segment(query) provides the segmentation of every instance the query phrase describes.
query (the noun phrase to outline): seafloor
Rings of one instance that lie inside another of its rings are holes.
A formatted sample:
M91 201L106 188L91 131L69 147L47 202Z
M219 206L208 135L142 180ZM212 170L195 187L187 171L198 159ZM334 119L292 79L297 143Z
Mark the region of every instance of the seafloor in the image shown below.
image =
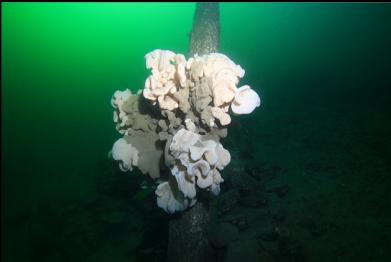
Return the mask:
M365 98L357 94L353 96L343 92L328 92L328 99L314 102L300 94L283 101L270 102L251 116L233 118L228 137L223 143L231 151L232 161L222 173L225 179L220 196L213 199L211 207L213 222L210 233L211 248L211 261L387 261L391 257L390 242L390 203L391 199L390 182L390 114L386 89L383 94ZM116 163L102 157L95 170L86 170L78 172L96 172L95 180L90 185L82 185L97 193L85 201L58 208L58 201L45 200L42 205L12 217L12 221L4 221L12 234L4 244L9 254L15 255L18 250L26 250L23 254L33 261L165 261L167 245L167 223L170 216L156 207L153 189L142 174L131 175L120 172ZM14 244L17 239L24 239L24 248ZM80 184L78 176L74 174L75 184ZM312 94L321 97L321 93Z

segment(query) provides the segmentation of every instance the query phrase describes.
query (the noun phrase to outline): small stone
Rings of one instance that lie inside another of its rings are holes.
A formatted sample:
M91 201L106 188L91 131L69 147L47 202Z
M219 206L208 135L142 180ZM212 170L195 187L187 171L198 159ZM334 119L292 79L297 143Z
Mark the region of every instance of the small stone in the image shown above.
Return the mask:
M290 190L290 186L286 185L282 185L284 186L277 187L271 190L273 192L280 198L283 198L288 194Z
M211 231L209 237L210 240L212 245L217 248L222 248L226 246L237 239L239 235L239 233L238 229L234 226L228 223L221 223L217 225Z
M227 213L235 208L239 200L239 194L236 190L232 190L230 191L220 195L218 202L218 211L219 215L222 215Z
M259 238L265 241L276 241L278 239L279 235L277 231L271 228L267 228L269 229L264 229L262 230L257 234L258 238Z
M106 213L101 215L101 220L107 223L114 224L118 224L124 221L125 217L125 213L120 211L113 211L115 212Z
M236 226L240 231L244 231L245 230L249 227L248 222L248 220L246 216L242 215L231 215L226 217L221 221L224 222L228 222Z
M247 196L249 197L244 197L240 199L240 204L247 207L259 208L260 207L265 206L267 205L267 201L266 198L262 198L255 196Z
M259 261L258 258L258 245L256 240L254 239L247 239L242 241L238 241L234 243L229 244L227 251L225 262L235 262L240 261L253 262Z

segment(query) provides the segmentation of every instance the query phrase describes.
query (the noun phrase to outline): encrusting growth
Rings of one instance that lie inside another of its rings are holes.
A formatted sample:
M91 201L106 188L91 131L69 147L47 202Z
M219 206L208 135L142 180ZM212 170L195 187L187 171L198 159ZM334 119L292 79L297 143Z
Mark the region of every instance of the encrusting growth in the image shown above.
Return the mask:
M110 103L115 108L113 119L116 124L116 128L124 137L115 142L111 152L114 159L120 162L120 170L125 171L132 171L133 166L139 168L142 173L149 174L151 178L155 179L159 178L159 184L155 192L157 199L157 205L169 213L186 210L197 202L197 190L206 190L218 196L220 189L220 185L224 180L220 173L229 163L231 159L230 153L220 144L220 139L227 136L227 125L231 123L230 110L235 114L249 114L262 104L260 98L256 92L247 85L238 88L239 79L244 76L245 71L226 56L219 53L213 53L201 56L195 55L187 60L184 55L175 53L171 51L156 49L145 56L147 69L151 69L151 75L146 79L144 89L133 95L129 90L115 92ZM160 166L162 162L171 172L168 178L161 177Z

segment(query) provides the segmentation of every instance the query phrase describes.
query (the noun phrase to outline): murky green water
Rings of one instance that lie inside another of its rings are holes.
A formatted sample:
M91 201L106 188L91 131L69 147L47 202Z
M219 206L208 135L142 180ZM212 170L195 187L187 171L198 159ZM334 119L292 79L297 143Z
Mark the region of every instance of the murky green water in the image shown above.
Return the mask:
M195 3L147 4L120 3L108 4L66 3L2 3L2 252L3 261L163 261L167 235L164 228L169 217L156 207L152 190L140 189L141 175L123 175L107 156L113 142L120 137L112 121L111 97L115 90L128 88L134 91L143 88L145 79L149 73L145 67L144 55L157 48L187 54ZM277 254L272 253L270 261L369 261L388 261L391 254L387 246L390 241L390 153L391 4L223 3L221 7L221 51L247 71L241 83L248 84L261 94L263 104L253 115L233 119L235 123L224 143L236 151L241 165L273 177L262 178L262 190L269 194L267 207L244 209L238 208L237 212L248 217L249 228L239 234L246 239L255 231L263 227L288 229L290 241L301 248L288 251L281 239L274 243ZM281 219L261 220L267 210ZM281 197L274 189L283 186L290 189ZM269 245L257 240L263 253ZM222 193L235 187L227 184Z

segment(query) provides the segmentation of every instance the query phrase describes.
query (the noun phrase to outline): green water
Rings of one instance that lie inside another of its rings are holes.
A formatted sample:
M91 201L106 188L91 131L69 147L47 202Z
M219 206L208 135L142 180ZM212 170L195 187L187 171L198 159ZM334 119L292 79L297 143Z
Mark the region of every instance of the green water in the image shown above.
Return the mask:
M287 225L303 246L308 261L386 261L391 252L386 248L390 230L390 158L391 8L390 4L223 3L220 8L221 26L221 51L247 71L241 83L248 84L261 94L263 104L253 115L235 119L243 127L228 133L227 144L239 147L241 151L252 151L252 158L240 160L246 165L278 165L282 170L272 185L289 184L291 191L286 200L276 203L288 213ZM141 261L132 256L140 249L144 231L133 229L134 240L123 241L112 232L109 238L106 233L121 229L109 229L94 220L94 212L78 216L90 202L99 210L103 195L97 186L97 177L104 177L105 169L114 170L106 153L120 136L115 130L110 99L115 90L128 88L135 91L143 88L147 72L143 55L157 48L171 50L177 53L187 53L195 4L131 3L96 4L78 3L2 3L2 253L2 261L134 261ZM136 177L119 177L129 184L129 193L113 197L112 204L133 206L125 201L142 202L148 193L138 192ZM294 229L302 214L315 218L322 234L314 239ZM157 226L159 218L167 222L167 217L153 208L153 197L150 193L151 212L157 216L149 222ZM79 232L70 225L77 223L93 227ZM73 252L76 238L87 247ZM101 218L111 221L121 220L121 213ZM64 228L74 229L68 236L64 232ZM150 223L140 220L145 229ZM131 254L124 258L124 250Z

